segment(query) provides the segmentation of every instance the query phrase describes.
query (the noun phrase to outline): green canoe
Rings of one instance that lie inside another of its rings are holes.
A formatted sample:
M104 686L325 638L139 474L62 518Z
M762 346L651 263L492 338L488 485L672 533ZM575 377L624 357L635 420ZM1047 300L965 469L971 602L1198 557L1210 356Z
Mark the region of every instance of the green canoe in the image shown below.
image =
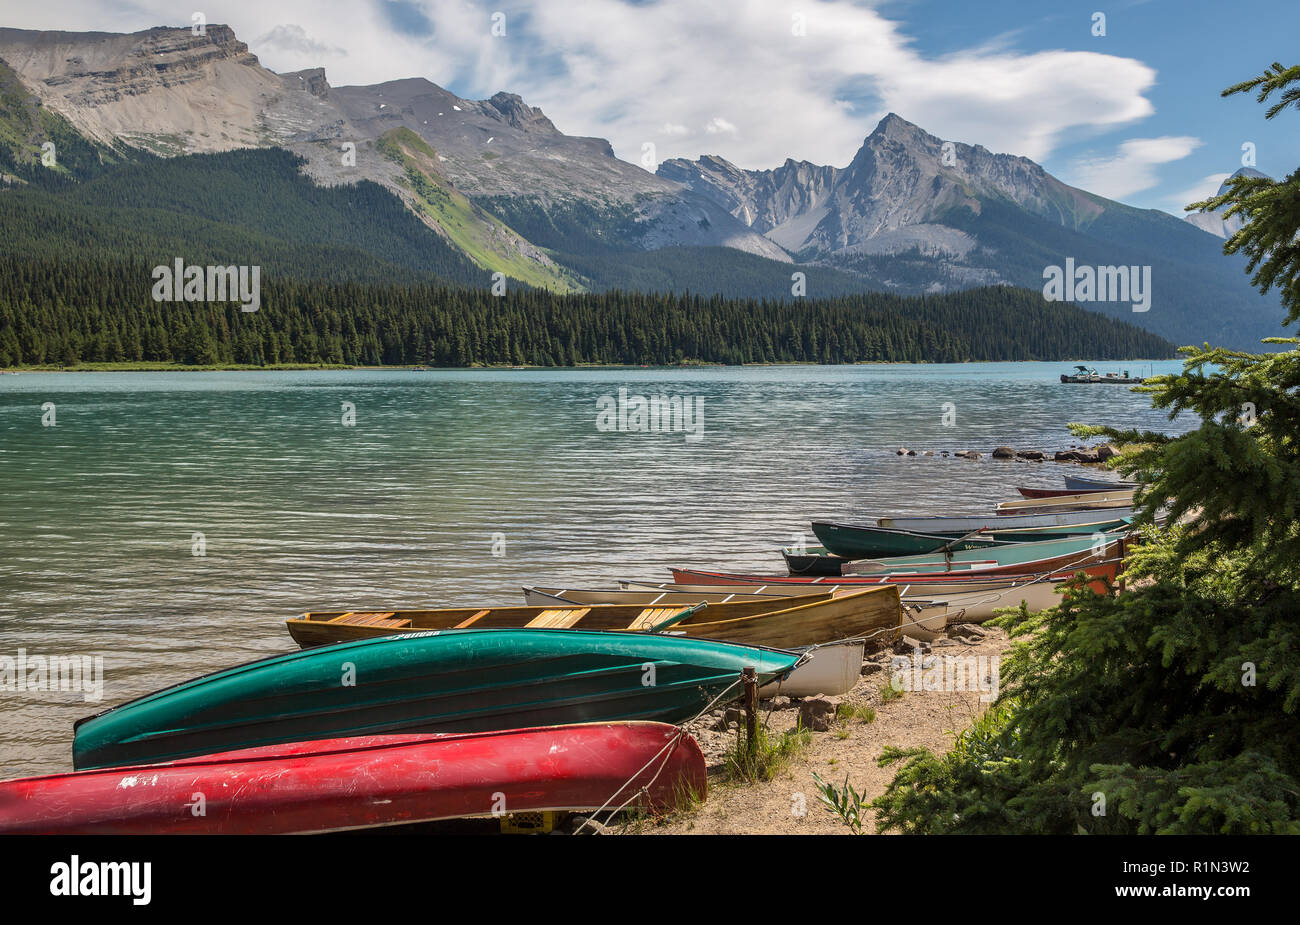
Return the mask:
M650 720L675 723L690 719L737 680L745 666L755 667L760 685L784 677L801 658L797 653L674 635L541 629L467 629L391 636L327 646L264 659L185 682L78 721L75 728L74 769L167 761L214 752L304 740L405 732L471 732L617 720Z
M930 533L875 526L816 521L811 524L814 533L826 551L834 556L851 559L920 555L945 550L955 551L974 550L1011 544L1048 541L1112 531L1127 526L1129 519L1100 519L1094 523L1015 530L989 529L974 533Z
M1018 574L1052 571L1085 565L1120 555L1119 544L1126 536L1126 531L1113 531L1095 536L1071 537L1036 542L1000 545L948 554L936 553L912 556L856 560L848 569L854 575L895 575L958 572L966 571L975 574Z

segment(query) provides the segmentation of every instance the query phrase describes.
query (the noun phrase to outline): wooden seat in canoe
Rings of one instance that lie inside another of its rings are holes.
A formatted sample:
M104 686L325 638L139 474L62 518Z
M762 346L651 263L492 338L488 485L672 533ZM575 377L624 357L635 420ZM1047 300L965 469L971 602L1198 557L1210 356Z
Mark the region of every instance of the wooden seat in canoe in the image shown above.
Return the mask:
M644 610L633 620L627 629L634 630L647 630L657 625L663 621L680 613L683 608L679 607L668 607L648 608Z
M361 626L370 626L391 629L409 628L411 624L411 619L394 619L396 612L347 612L326 622L337 624Z
M492 609L483 609L474 614L460 623L456 624L455 629L462 629L470 626L480 619L491 613Z
M525 625L531 628L566 628L571 627L589 613L591 608L585 608L547 609Z

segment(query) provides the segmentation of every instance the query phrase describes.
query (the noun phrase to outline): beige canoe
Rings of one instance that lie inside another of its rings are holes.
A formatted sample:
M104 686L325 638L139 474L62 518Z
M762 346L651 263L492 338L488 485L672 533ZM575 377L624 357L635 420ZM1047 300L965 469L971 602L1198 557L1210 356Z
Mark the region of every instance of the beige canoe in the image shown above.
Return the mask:
M1067 511L1098 510L1133 507L1134 490L1122 490L1111 492L1089 492L1048 498L1024 499L1003 502L997 505L998 512L1009 514L1043 514Z
M689 606L594 605L586 606L462 608L429 610L387 611L309 612L285 621L292 636L303 648L372 637L455 628L516 628L533 627L599 630L681 631L689 635L739 643L782 648L796 648L852 638L884 635L896 631L901 619L900 595L894 586L880 586L835 595L825 592L793 599L773 597L741 602L698 604L692 613Z

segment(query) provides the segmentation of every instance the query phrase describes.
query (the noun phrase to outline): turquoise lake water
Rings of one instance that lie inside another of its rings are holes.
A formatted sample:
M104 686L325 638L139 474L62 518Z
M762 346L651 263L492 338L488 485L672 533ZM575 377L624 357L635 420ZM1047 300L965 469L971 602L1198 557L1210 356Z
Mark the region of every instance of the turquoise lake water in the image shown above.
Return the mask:
M994 446L1054 451L1072 445L1067 422L1107 423L1170 431L1185 429L1123 386L1062 386L1063 363L614 370L340 371L193 373L30 373L0 376L0 656L72 654L104 657L104 695L96 704L75 693L0 692L0 774L11 776L69 769L73 720L200 673L293 648L282 621L301 611L520 603L523 584L601 585L623 578L667 580L670 564L781 573L779 547L808 532L810 519L862 520L897 513L983 512L1024 485L1059 486L1070 465L990 460ZM598 401L622 388L630 395L676 395L701 402L702 426L698 441L681 432L605 432L597 428ZM898 446L937 451L980 450L982 461L896 456ZM1181 368L1168 362L1091 365L1145 376ZM194 556L195 533L202 533L206 555ZM354 408L355 424L344 425L345 402ZM41 423L51 402L56 426Z

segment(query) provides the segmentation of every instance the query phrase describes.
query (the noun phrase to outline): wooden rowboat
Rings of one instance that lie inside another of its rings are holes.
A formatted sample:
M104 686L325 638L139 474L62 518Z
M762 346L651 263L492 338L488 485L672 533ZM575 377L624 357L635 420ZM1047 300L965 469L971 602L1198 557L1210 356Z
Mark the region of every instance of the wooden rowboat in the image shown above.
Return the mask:
M1134 490L1117 491L1076 493L1048 499L1026 499L1002 502L996 506L998 514L1053 513L1057 511L1094 511L1120 508L1131 509L1133 504Z
M689 610L703 601L662 606L634 604L607 606L575 606L473 607L399 611L378 609L335 612L309 612L286 620L286 625L295 642L304 648L347 641L430 630L465 629L569 628L588 630L649 630L659 624L689 616ZM781 603L765 598L744 602L718 605L720 617L732 618L781 609Z
M312 740L397 733L474 732L575 723L639 720L679 723L690 719L715 700L738 697L741 669L753 666L761 685L785 676L801 660L799 654L668 634L537 629L437 631L362 640L271 657L184 682L77 722L72 756L77 769L169 761L202 754Z
M841 639L874 635L899 624L900 610L898 590L879 587L872 589L856 588L809 597L785 598L758 595L751 601L697 605L693 609L676 604L645 607L577 606L570 604L552 608L495 608L471 624L476 628L526 628L533 625L555 628L660 631L671 629L691 636L745 644L789 648L813 645ZM303 647L352 639L461 627L470 608L457 610L388 612L405 625L378 627L348 622L347 615L333 612L303 614L286 622L292 634ZM618 627L611 616L616 610L624 624Z
M706 764L696 741L669 725L644 722L586 724L469 734L397 734L308 741L219 753L175 762L73 772L0 782L0 834L297 834L326 832L512 812L592 810L630 800L643 809L670 808L684 791L703 796L707 786ZM198 793L204 795L204 813L190 812Z

